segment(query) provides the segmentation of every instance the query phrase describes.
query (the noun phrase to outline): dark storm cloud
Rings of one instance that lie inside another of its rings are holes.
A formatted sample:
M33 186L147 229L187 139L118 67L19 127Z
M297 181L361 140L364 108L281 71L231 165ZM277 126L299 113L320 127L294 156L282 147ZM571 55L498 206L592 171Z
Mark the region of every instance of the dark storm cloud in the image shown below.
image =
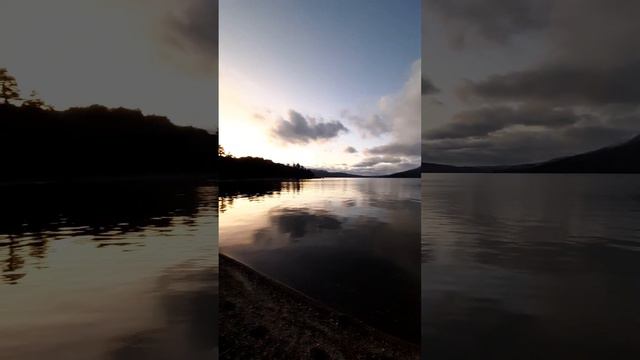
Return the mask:
M640 107L635 107L635 109L625 110L621 111L614 109L605 108L601 116L607 116L608 120L608 124L614 127L627 130L631 132L640 132Z
M366 150L366 154L377 155L402 156L419 156L420 152L420 143L408 144L395 142L388 144L374 147Z
M574 124L582 118L570 111L564 110L550 110L545 108L529 107L514 108L505 106L488 106L477 109L461 112L455 115L450 122L440 127L425 132L424 138L428 140L441 139L452 139L485 136L513 125L540 126L550 128L556 128Z
M312 117L306 117L293 110L289 110L289 120L280 119L277 124L273 129L273 134L285 142L294 143L307 143L310 141L325 140L337 137L341 131L348 132L348 129L339 121L326 121Z
M431 80L423 76L422 78L421 85L421 94L424 95L432 95L440 92L439 88L435 86Z
M210 66L217 65L218 53L218 0L191 0L184 3L188 4L183 14L173 14L167 17L168 28L169 30L168 39L171 44L178 47L186 52L190 52L202 57L203 61L207 61L211 62Z
M477 82L466 82L458 91L461 98L478 97L484 100L528 102L540 102L552 104L575 105L594 105L609 104L640 103L640 61L609 68L590 69L571 64L559 65L545 65L537 68L490 76L485 80Z
M549 24L550 0L428 0L426 4L427 11L433 11L439 16L443 24L451 46L455 48L462 48L477 39L478 37L494 44L507 44L512 37L530 31L543 29Z
M354 147L350 146L345 149L345 152L350 153L356 153L358 152Z
M547 48L538 64L525 69L487 76L486 80L466 83L459 91L460 96L475 96L492 101L527 101L569 105L595 105L629 103L640 104L640 42L636 41L637 34L640 33L640 22L636 20L640 11L640 1L581 0L563 0L553 2L549 25L545 37Z
M489 42L499 45L508 45L515 35L528 33L529 37L518 44L540 50L529 64L519 68L513 67L497 73L476 74L473 81L465 81L461 87L442 89L443 93L457 95L463 102L447 124L423 132L423 161L470 165L491 165L533 162L579 153L622 142L636 135L640 129L640 43L636 38L640 31L640 21L636 21L640 10L640 1L578 0L537 1L533 0L459 1L429 0L434 11L439 15L440 25L459 47L467 46L469 56L476 55L471 49L485 51ZM509 56L509 49L491 46L495 56ZM483 110L468 110L481 104Z
M626 63L632 63L640 60L640 44L637 40L637 35L640 31L640 23L637 18L640 13L640 2L631 0L558 0L554 2L550 26L546 39L549 44L548 62L559 63L579 64L593 67L618 67Z
M593 150L606 146L624 141L630 138L630 132L604 125L598 126L572 126L558 130L534 131L523 129L507 133L500 133L478 138L474 138L423 140L423 148L422 161L458 165L502 165L517 164L550 160L550 159Z

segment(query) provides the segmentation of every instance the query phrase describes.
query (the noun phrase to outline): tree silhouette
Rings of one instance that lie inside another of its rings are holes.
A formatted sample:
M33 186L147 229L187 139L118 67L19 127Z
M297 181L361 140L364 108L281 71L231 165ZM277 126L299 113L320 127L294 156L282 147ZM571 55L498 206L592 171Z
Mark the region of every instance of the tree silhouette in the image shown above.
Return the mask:
M39 97L36 91L32 90L29 96L29 99L24 101L22 105L23 106L27 107L40 108L38 109L52 110L52 107L48 105L41 99Z
M20 100L20 95L18 85L16 80L13 76L9 74L7 68L0 68L0 96L3 100L3 104L9 104L11 100Z
M230 154L227 154L223 147L220 145L218 145L218 153L217 151L218 157L223 157L230 156Z

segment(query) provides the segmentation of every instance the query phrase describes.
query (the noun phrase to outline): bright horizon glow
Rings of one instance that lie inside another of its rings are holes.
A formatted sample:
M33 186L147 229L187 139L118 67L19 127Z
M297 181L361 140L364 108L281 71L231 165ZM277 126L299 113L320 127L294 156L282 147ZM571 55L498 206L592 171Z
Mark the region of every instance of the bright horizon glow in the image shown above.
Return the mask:
M400 153L370 152L375 147L397 144L407 148L420 142L420 1L392 2L344 1L304 2L286 1L268 3L252 0L231 1L221 0L220 5L220 56L219 91L220 144L233 156L258 156L282 163L299 163L306 167L366 174L382 174L405 170L419 165L419 145L413 153L405 150ZM290 111L295 111L306 124L293 128ZM377 115L378 123L369 121ZM344 151L350 147L357 152Z

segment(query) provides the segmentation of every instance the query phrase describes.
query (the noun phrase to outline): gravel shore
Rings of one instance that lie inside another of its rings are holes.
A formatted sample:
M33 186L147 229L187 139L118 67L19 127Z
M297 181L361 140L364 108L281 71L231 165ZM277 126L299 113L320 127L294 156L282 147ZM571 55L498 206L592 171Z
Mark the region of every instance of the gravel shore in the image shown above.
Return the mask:
M261 274L233 259L221 254L219 267L220 305L219 321L220 335L220 359L419 359L419 346L387 335L349 316L333 310L299 292Z

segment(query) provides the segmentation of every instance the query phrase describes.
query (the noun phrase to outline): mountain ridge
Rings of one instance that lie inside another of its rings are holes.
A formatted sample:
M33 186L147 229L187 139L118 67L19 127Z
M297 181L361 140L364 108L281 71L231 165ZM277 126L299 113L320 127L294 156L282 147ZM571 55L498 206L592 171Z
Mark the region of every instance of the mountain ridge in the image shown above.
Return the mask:
M422 173L539 173L640 173L640 133L624 142L607 146L594 150L578 154L556 158L541 162L499 166L458 166L423 162L421 168Z
M353 174L344 172L332 172L324 170L318 169L311 169L315 176L321 178L323 177L328 178L420 178L420 173L421 167L418 167L404 171L383 175L370 176Z

